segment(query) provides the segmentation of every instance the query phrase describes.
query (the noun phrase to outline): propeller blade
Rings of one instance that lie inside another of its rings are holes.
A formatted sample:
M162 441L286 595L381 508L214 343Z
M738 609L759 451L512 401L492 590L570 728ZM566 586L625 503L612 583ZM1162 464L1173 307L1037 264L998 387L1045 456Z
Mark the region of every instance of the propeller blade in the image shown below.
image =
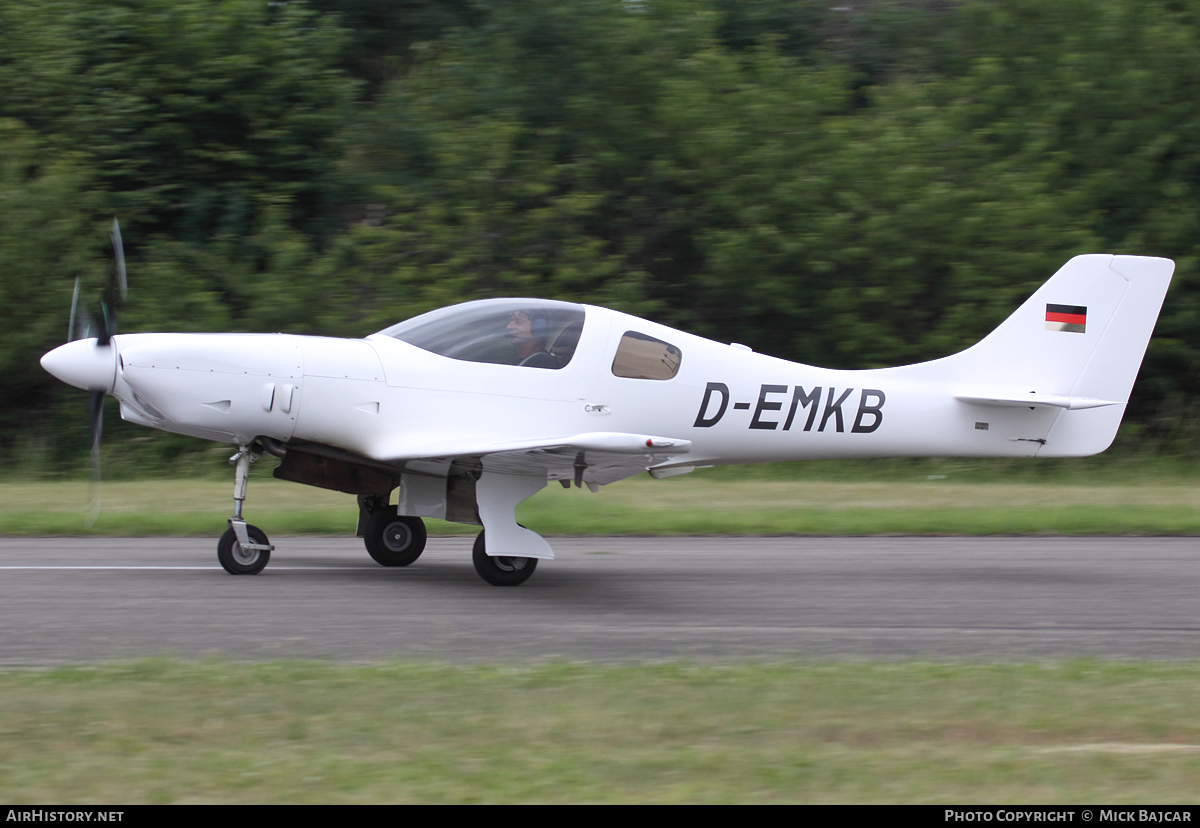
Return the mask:
M77 276L75 280L69 320L68 335L68 342L77 340L75 327L80 287L80 278Z
M96 336L96 325L85 301L80 301L77 307L77 311L72 315L72 326L71 341L90 338Z
M76 276L69 319L68 342L92 337L95 333L95 325L87 305L86 300L80 301L80 290L81 284L80 277Z
M101 301L101 311L97 333L97 346L108 347L112 335L116 334L117 330L116 308L127 296L127 283L123 244L117 219L114 217L111 235L114 253L115 271L106 288Z
M115 269L101 298L99 318L93 318L85 302L80 302L80 278L76 278L73 294L69 327L70 341L96 336L96 347L109 347L111 338L117 331L116 309L127 296L127 279L123 246L118 220L114 217L110 235L114 251ZM85 514L85 525L89 530L96 523L100 510L100 449L105 391L101 388L92 388L89 393L89 413L91 437L90 462L91 468L90 501Z
M120 300L125 300L127 295L127 283L125 262L122 239L118 221L115 216L111 232L111 237L114 250L117 272L117 276Z
M115 314L114 309L107 296L101 298L101 312L95 326L95 333L97 340L97 347L109 347L112 334L115 333Z
M85 527L90 530L95 524L100 511L100 446L102 427L104 398L105 394L102 389L94 389L89 392L89 409L92 441L90 453L91 473L91 480L89 488L89 503L85 515Z

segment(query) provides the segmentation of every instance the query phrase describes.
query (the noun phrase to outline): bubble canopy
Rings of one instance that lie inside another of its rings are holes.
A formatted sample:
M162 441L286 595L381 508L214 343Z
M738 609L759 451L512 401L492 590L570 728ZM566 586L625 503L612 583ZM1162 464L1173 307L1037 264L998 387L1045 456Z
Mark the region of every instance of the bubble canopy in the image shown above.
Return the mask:
M473 301L440 309L411 318L379 332L436 354L463 361L554 369L565 367L573 357L586 317L585 308L581 305L550 300L510 298Z

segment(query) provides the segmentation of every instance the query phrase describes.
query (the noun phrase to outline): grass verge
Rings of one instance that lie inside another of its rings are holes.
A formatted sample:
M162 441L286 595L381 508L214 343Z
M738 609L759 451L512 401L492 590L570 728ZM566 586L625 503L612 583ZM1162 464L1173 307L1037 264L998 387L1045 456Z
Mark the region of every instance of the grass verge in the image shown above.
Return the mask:
M1005 479L923 474L884 480L790 479L701 472L658 482L642 476L603 488L598 494L551 485L518 508L520 522L546 534L655 535L678 534L799 534L828 535L915 534L1200 534L1200 487L1189 477ZM231 509L232 486L228 481L198 480L111 481L102 488L102 514L90 533L112 535L218 535ZM261 474L252 482L245 514L271 534L352 534L358 513L352 496L277 481ZM88 500L88 483L73 481L0 482L0 534L85 534L83 513ZM477 528L430 520L431 534L472 534Z
M1 673L0 798L13 804L56 802L95 803L648 802L1175 803L1196 801L1200 771L1200 664L1074 662L1028 665L841 664L712 666L551 664L515 668L465 667L398 662L375 665L187 663L155 660L130 664Z

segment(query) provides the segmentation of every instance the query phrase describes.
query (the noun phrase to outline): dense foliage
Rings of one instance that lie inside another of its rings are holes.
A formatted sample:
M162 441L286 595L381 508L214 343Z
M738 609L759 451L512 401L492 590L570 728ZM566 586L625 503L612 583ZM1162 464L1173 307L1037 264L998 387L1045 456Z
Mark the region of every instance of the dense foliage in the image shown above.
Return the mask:
M531 294L601 303L787 358L839 367L867 367L933 358L960 349L990 329L1072 254L1101 251L1169 256L1179 267L1136 393L1130 420L1158 447L1190 450L1200 432L1189 410L1200 393L1200 100L1200 6L1163 0L876 2L833 7L825 0L580 0L480 1L49 0L40 4L0 3L0 438L9 450L36 432L58 436L82 404L37 367L37 356L63 339L75 276L95 294L108 272L106 225L116 213L126 229L132 291L123 330L268 330L359 335L439 305L488 295Z

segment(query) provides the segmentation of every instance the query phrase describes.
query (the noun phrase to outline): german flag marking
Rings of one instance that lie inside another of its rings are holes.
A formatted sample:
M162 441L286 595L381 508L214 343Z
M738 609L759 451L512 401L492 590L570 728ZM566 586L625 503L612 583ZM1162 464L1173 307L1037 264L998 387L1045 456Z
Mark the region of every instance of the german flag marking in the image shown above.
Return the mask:
M1075 306L1055 304L1046 304L1045 330L1085 333L1087 306Z

